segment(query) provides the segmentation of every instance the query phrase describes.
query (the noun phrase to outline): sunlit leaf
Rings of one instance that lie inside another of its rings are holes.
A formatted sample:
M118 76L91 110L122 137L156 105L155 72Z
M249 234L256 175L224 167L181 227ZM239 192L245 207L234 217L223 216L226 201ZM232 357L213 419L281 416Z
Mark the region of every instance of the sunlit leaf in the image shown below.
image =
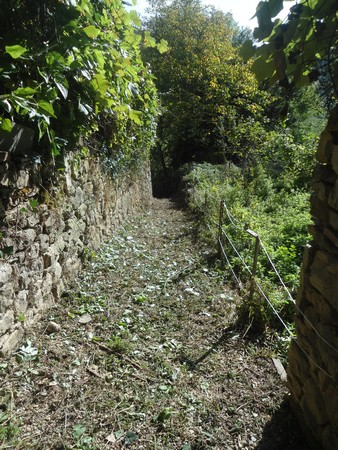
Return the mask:
M129 118L135 123L139 125L142 123L140 118L141 114L139 111L137 111L130 109L129 112Z
M28 49L19 45L15 45L11 46L5 46L5 52L9 54L13 59L16 59L20 57L28 51Z
M100 34L100 30L92 25L91 25L84 28L83 29L83 30L88 37L91 38L95 38Z
M135 25L135 26L140 27L142 24L142 22L138 14L135 10L131 10L130 13L130 17L132 21Z
M33 88L29 87L24 87L26 88L19 88L12 92L15 94L19 96L31 96L37 93L37 90Z
M13 125L10 119L7 118L3 119L0 118L0 126L1 130L8 132L11 132L13 127Z
M53 105L44 100L39 100L38 103L38 108L43 111L43 113L50 117L56 118L53 107Z

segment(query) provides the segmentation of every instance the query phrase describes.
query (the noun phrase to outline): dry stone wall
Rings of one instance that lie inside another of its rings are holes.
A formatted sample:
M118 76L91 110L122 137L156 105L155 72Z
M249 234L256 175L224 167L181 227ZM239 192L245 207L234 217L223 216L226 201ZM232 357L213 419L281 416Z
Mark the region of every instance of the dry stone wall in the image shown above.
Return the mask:
M322 448L326 450L338 450L338 108L332 114L326 129L321 136L317 156L318 162L314 179L314 192L311 199L312 214L314 219L314 225L310 227L314 239L305 251L302 272L301 287L297 300L298 311L296 317L297 340L291 346L289 356L288 381L295 410L309 437L309 441L313 448Z
M77 275L87 250L98 248L102 240L107 238L126 217L142 207L147 207L151 199L151 184L149 168L144 166L139 168L138 172L113 179L103 170L99 158L92 157L82 160L68 157L65 161L65 167L56 184L47 190L38 185L42 169L38 161L34 164L26 162L24 157L16 158L16 165L11 162L11 149L7 151L0 151L0 215L2 223L0 243L2 254L0 261L0 355L5 355L15 349L24 336L25 330L39 319L40 313L57 301L65 288Z

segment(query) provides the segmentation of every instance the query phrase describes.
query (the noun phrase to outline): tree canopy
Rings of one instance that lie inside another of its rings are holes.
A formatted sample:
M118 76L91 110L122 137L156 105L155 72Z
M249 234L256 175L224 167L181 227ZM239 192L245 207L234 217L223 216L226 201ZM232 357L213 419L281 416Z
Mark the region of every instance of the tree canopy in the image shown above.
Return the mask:
M161 114L159 132L161 157L167 166L174 169L187 162L196 161L222 161L226 158L241 162L251 157L264 138L264 127L267 121L264 108L270 101L270 96L259 88L249 64L243 63L234 44L237 30L231 15L218 11L211 7L203 7L199 0L175 0L170 3L158 0L152 3L153 8L145 26L157 40L165 39L168 43L168 52L161 54L148 49L144 52L146 60L150 62L156 81L161 103Z

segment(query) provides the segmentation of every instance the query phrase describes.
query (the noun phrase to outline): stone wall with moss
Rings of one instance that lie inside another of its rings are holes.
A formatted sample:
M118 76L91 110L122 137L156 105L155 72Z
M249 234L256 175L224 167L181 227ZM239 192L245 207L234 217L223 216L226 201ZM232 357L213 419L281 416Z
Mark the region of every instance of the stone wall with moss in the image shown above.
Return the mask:
M125 218L139 209L147 207L151 199L151 187L150 172L147 165L142 166L135 172L112 178L102 166L100 159L96 157L89 157L85 159L70 157L65 158L63 167L55 181L46 189L41 186L41 174L45 169L38 160L27 160L21 155L14 157L10 150L0 152L0 216L1 220L0 255L0 355L8 354L17 346L24 336L25 330L39 319L41 312L57 302L65 288L77 275L81 266L81 262L88 252L99 247L101 241L108 238Z
M301 287L297 300L296 328L297 336L296 341L292 344L289 355L288 381L296 413L306 429L310 444L315 448L338 449L338 108L331 115L327 127L321 136L317 156L318 161L314 177L314 190L311 200L311 205L314 222L310 229L314 239L305 251L302 272Z

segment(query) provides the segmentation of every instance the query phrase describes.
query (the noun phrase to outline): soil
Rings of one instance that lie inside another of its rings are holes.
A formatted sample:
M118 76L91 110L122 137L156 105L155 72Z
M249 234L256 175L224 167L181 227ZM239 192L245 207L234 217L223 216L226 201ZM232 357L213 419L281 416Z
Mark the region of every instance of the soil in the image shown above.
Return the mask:
M57 303L27 335L27 339L16 353L0 363L0 449L101 449L200 450L204 449L307 450L304 440L290 409L288 392L272 361L273 352L263 341L247 340L235 325L238 305L243 301L231 288L210 248L194 242L192 221L172 200L154 200L152 207L122 226L96 254L89 252L82 274Z

